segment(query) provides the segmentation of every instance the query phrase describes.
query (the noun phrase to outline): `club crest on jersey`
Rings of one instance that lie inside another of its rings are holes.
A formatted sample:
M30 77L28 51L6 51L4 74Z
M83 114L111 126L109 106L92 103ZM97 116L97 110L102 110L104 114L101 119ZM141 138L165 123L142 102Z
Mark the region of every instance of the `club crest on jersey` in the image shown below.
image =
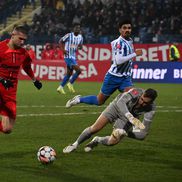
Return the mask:
M140 93L136 90L134 89L131 91L132 95L138 95Z
M117 43L116 47L117 49L121 49L121 47L120 43Z

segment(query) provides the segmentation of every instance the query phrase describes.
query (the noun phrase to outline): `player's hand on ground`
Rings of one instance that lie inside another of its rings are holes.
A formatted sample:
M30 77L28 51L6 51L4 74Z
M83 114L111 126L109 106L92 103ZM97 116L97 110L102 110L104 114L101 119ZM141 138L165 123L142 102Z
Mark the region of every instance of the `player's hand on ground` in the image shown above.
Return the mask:
M8 88L13 87L13 82L12 81L7 79L1 78L0 81L4 87L6 89L10 89Z
M143 54L142 50L140 49L136 49L138 50L135 50L136 55L139 56Z
M38 80L36 80L33 82L35 87L40 90L42 87L42 83Z

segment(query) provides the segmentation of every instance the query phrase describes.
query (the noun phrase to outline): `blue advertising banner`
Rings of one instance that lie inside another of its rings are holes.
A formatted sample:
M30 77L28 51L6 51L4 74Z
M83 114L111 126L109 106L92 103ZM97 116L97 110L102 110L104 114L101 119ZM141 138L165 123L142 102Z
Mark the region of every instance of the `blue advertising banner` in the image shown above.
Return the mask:
M182 83L182 62L133 62L133 81L135 82L162 83Z

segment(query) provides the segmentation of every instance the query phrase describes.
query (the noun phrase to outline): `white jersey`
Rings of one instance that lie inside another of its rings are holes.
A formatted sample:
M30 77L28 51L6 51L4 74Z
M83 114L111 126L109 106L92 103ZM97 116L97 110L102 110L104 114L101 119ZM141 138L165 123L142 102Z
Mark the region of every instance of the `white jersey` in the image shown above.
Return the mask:
M111 42L112 54L112 64L109 70L107 71L111 74L119 77L126 76L131 76L132 74L132 59L131 59L124 63L119 65L116 62L116 54L118 57L118 55L122 57L127 56L133 53L134 53L133 42L131 38L128 42L128 40L126 40L120 36L120 37Z
M76 53L78 46L78 45L82 45L83 43L83 36L80 34L79 33L76 37L72 31L71 33L69 33L62 37L59 42L62 41L65 43L65 50L69 53L66 55L64 55L64 58L67 58L76 59Z

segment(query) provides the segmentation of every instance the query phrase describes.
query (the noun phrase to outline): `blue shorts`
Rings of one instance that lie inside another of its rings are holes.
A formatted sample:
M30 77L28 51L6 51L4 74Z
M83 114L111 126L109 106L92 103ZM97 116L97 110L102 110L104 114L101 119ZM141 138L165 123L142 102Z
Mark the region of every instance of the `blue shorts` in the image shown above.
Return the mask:
M71 70L73 65L77 65L77 63L76 59L68 58L63 59L65 60L67 67L69 67Z
M129 77L119 77L112 75L109 73L108 72L105 76L103 84L101 88L101 92L105 95L108 96L113 95L111 94L117 90L120 90L118 91L123 92L125 88L133 86L130 75Z

